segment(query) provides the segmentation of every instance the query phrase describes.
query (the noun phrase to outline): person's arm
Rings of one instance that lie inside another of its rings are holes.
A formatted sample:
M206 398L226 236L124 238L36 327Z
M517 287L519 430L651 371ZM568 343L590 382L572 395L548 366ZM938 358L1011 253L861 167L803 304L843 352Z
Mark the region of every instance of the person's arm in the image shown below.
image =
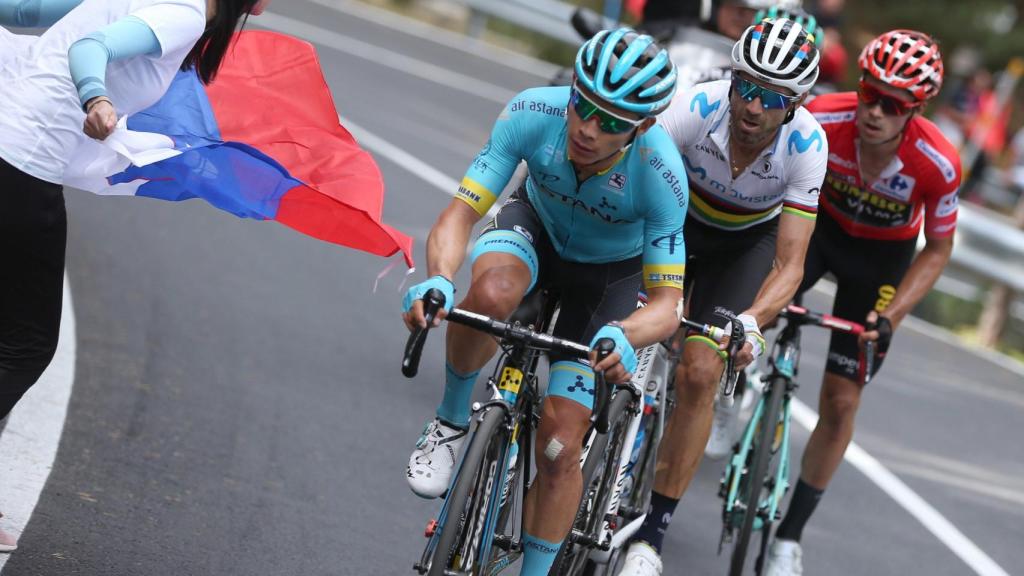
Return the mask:
M751 307L743 313L754 316L759 326L763 325L774 319L783 308L791 301L797 290L803 277L805 255L816 221L801 215L784 212L780 217L774 265L760 288Z
M82 0L0 0L0 24L10 26L25 28L39 28L48 27L55 23L80 4Z
M409 330L426 325L422 297L429 288L440 288L448 300L454 299L454 283L455 275L463 263L473 226L487 213L515 172L518 163L523 157L522 150L529 131L525 127L527 120L521 111L525 107L517 105L525 95L519 93L505 108L495 123L490 138L468 169L455 196L432 227L426 246L428 279L409 288L403 301L403 320ZM435 317L434 326L438 325L454 302L446 301L445 306Z
M680 156L663 134L653 142L662 142L661 146L652 148L652 153L657 155L651 162L662 168L647 170L646 179L638 189L645 192L640 211L644 216L643 285L648 297L647 305L636 310L617 324L628 345L624 358L615 353L602 362L593 366L595 370L606 370L605 376L612 382L625 382L636 365L635 350L668 338L678 329L683 307L683 287L686 257L683 228L688 202L686 173ZM652 130L663 130L656 125Z
M663 286L647 289L648 302L646 306L639 308L621 323L626 336L633 348L638 350L649 345L669 338L679 326L683 296L681 288Z
M886 309L880 314L890 320L894 331L916 305L931 289L943 271L950 258L953 247L953 235L942 237L926 237L926 245L915 257L909 269L897 288L895 296Z
M426 247L428 276L440 275L452 281L464 261L473 226L480 220L480 215L467 203L459 199L453 199L440 215L429 234Z
M87 115L83 128L84 134L102 141L114 131L118 117L114 104L107 95L106 84L106 70L109 63L116 61L149 54L159 54L161 49L160 43L152 29L145 22L134 16L128 16L74 42L69 49L68 56L70 74L78 92L80 102Z
M73 43L68 50L68 60L71 76L78 92L84 110L93 98L106 97L106 69L109 63L142 55L159 54L161 49L160 44L153 30L142 20L133 16L127 16L95 32L89 34Z

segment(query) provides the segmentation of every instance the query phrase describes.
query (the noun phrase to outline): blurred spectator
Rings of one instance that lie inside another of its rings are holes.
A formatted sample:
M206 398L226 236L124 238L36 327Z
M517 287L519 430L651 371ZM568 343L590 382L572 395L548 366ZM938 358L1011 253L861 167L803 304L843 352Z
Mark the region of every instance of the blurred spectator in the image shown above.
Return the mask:
M1009 164L1006 174L1009 186L1015 193L1017 197L1017 202L1014 216L1017 223L1024 226L1024 126L1016 132L1008 150Z
M992 160L1000 155L1005 148L1009 109L1000 110L994 88L993 74L984 68L978 68L960 87L955 90L949 100L937 112L936 123L953 145L957 147L963 152L967 143L972 143L979 151L973 163L969 166L964 166L966 176L963 188L966 195L970 195L975 183Z
M846 82L848 54L843 44L840 32L845 0L817 0L809 3L807 10L816 17L820 26L824 29L825 35L819 68L819 84L839 85Z

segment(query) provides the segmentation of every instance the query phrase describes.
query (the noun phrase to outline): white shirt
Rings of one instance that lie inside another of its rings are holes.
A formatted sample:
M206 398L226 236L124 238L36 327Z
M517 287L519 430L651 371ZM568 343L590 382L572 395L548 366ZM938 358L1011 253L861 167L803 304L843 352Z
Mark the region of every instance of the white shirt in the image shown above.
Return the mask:
M15 47L15 52L0 59L0 102L5 102L6 112L0 116L0 158L25 173L48 182L62 184L65 170L71 158L91 149L92 140L82 132L85 116L68 68L68 50L74 42L128 15L136 16L151 27L161 46L161 55L143 56L110 63L107 68L106 87L120 117L146 109L162 97L185 58L201 36L206 26L206 0L85 0L38 38L29 43L0 29L0 48Z
M775 140L736 178L732 177L729 146L729 102L730 80L698 84L677 94L669 108L657 118L672 138L684 159L690 186L689 215L706 224L725 230L740 230L771 220L783 211L813 218L817 211L818 198L827 167L828 147L824 132L815 118L803 107L798 108L792 121L781 126Z

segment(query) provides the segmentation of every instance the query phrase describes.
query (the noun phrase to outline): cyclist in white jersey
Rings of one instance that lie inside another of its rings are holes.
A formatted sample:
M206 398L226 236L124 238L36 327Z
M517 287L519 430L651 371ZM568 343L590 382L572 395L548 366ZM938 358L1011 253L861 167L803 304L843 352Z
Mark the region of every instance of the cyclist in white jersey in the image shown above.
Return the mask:
M718 311L724 309L737 313L746 331L746 341L735 361L739 370L762 354L765 345L758 326L772 320L793 296L802 278L805 253L814 227L819 193L827 164L827 143L819 123L801 106L816 79L819 55L810 35L790 19L766 20L748 28L732 50L733 80L699 84L678 94L659 122L673 138L684 159L690 185L690 201L684 231L688 259L686 280L687 316L701 323L725 324ZM629 549L621 575L650 576L661 574L660 547L673 513L700 461L709 434L714 398L724 365L718 345L702 337L688 336L676 376L678 400L658 454L657 475L646 520Z

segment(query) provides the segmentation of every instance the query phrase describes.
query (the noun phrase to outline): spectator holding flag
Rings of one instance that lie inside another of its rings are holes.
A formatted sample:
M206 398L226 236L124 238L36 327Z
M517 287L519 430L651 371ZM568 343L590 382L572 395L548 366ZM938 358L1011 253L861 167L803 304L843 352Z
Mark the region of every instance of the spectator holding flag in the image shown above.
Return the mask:
M383 189L379 169L342 127L310 44L268 32L235 33L250 15L259 15L271 0L0 0L0 98L6 110L0 117L0 307L0 420L6 417L25 392L38 380L56 351L60 322L67 227L63 191L65 185L103 194L140 195L172 201L198 197L238 216L277 221L315 237L387 256L401 250L410 266L411 239L380 223ZM40 37L15 35L2 26L47 28ZM14 538L0 530L0 553L16 549ZM259 71L260 83L250 80Z

